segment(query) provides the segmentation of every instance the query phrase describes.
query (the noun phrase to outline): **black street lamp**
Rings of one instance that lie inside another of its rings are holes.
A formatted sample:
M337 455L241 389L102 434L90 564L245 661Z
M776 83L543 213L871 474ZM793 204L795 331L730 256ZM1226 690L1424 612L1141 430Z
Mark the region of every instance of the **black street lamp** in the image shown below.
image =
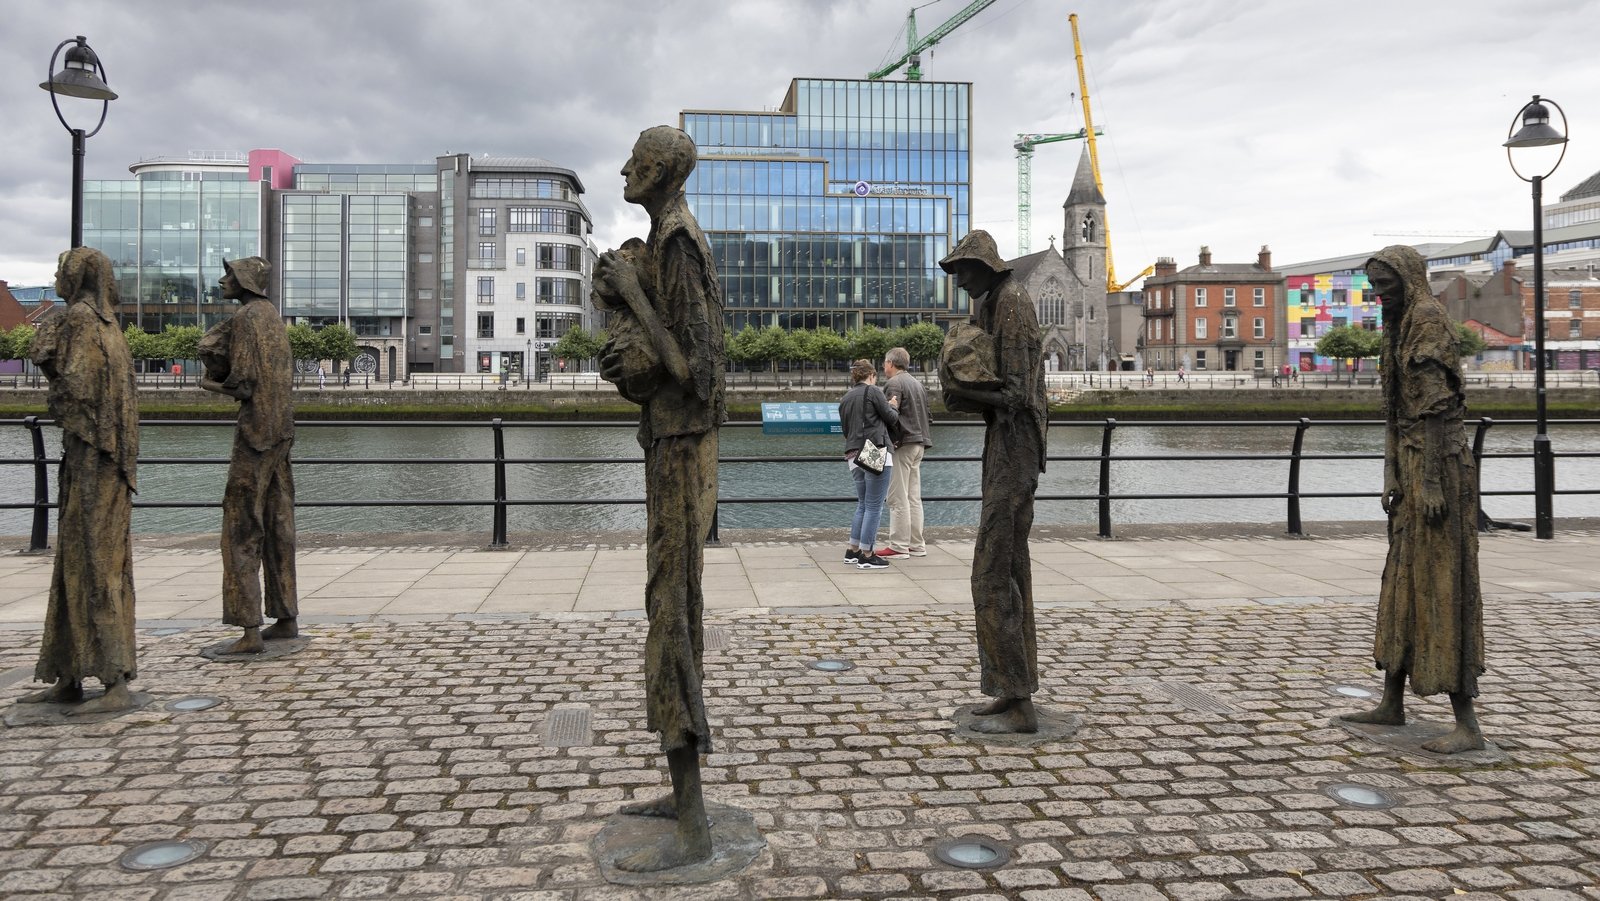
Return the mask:
M73 160L71 246L75 248L82 246L83 193L83 168L86 139L96 134L104 124L109 102L118 96L105 83L105 69L83 35L59 43L52 56L47 70L48 80L39 85L50 93L57 117L72 136ZM102 109L98 123L92 131L71 127L61 112L57 96L67 96L102 101ZM61 72L54 72L56 59L68 45Z
M1518 111L1508 132L1508 139L1505 143L1509 163L1515 174L1532 185L1533 214L1535 370L1536 382L1536 433L1534 440L1535 535L1538 539L1553 538L1554 458L1547 430L1546 396L1545 299L1543 263L1542 180L1554 172L1564 158L1568 138L1565 132L1567 121L1563 110L1555 102L1535 96ZM1561 145L1561 153L1543 174L1525 175L1517 168L1512 149ZM1547 103L1561 113L1563 124L1560 131L1549 124L1550 115Z

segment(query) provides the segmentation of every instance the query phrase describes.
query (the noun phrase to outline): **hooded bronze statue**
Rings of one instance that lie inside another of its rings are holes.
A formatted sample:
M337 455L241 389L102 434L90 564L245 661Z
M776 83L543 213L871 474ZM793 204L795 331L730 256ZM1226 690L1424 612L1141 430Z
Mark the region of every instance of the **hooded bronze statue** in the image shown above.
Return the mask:
M294 484L290 459L294 437L292 388L293 360L284 323L268 297L270 264L261 257L224 261L225 272L219 282L222 296L241 304L235 315L207 331L197 350L206 370L199 386L240 400L240 409L224 498L221 543L223 562L223 623L243 628L243 636L227 650L234 653L260 653L266 640L296 638L298 609L295 558ZM263 631L264 616L277 620Z
M1047 421L1041 333L1031 297L1000 258L991 235L979 229L968 234L940 264L972 298L972 325L953 329L942 356L945 370L958 374L945 388L946 404L982 413L985 424L980 518L971 579L983 693L997 700L972 711L978 718L975 731L995 733L1039 731L1032 696L1039 688L1029 547L1035 492L1045 466Z
M1442 303L1429 292L1425 260L1411 247L1396 244L1379 251L1365 264L1369 280L1384 304L1384 339L1381 360L1386 427L1383 507L1388 516L1389 548L1381 583L1374 658L1385 674L1385 692L1377 709L1343 717L1351 722L1404 725L1403 697L1406 679L1417 696L1449 694L1456 722L1455 731L1422 744L1428 750L1446 754L1485 747L1473 706L1478 677L1485 670L1477 530L1478 502L1476 468L1464 427L1465 403L1459 360L1459 336Z
M67 308L40 326L29 355L50 380L48 408L63 429L56 554L35 680L55 683L51 688L22 698L22 702L82 703L84 678L93 676L106 688L103 696L78 705L73 714L124 710L134 703L128 684L136 676L135 607L131 544L131 518L139 442L137 397L131 355L114 313L118 303L112 264L99 250L80 246L61 255L55 285Z

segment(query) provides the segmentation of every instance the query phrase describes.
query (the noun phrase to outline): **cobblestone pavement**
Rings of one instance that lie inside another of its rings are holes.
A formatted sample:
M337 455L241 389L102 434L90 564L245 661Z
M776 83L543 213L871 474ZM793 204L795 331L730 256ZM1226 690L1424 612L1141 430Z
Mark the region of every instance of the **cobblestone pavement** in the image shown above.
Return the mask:
M244 665L207 662L197 651L231 634L214 622L142 621L139 689L156 696L153 705L102 723L0 728L0 897L172 901L320 898L600 899L663 898L1021 898L1029 901L1347 898L1600 898L1600 575L1593 563L1600 538L1485 538L1489 672L1482 681L1482 726L1508 759L1489 766L1396 751L1328 724L1330 715L1357 705L1332 693L1335 683L1379 689L1368 659L1373 624L1372 539L1255 542L1255 556L1295 558L1300 569L1357 566L1363 576L1344 594L1261 589L1203 597L1172 588L1163 599L1073 599L1049 579L1039 590L1040 703L1086 719L1074 737L1026 749L976 744L952 732L952 709L978 699L970 609L946 602L733 604L708 611L707 699L717 747L705 762L709 798L752 811L769 847L741 876L705 886L641 891L603 883L587 844L621 803L666 790L662 755L644 726L639 589L624 578L610 588L634 610L454 611L321 615L302 654ZM1244 581L1262 571L1235 542L1100 543L1095 554L1145 553L1191 574L1163 586ZM0 712L24 689L39 636L35 622L0 629ZM163 838L207 841L199 860L160 872L124 873L114 862L130 846ZM961 870L937 862L934 843L972 833L1006 843L1011 861L996 870ZM787 548L731 548L755 595L806 567L753 565ZM1324 788L1354 781L1391 793L1399 805L1384 810L1343 807ZM465 577L477 563L526 562L524 553L448 552ZM164 703L192 694L217 695L224 703L202 712L174 713ZM16 556L0 558L0 591L37 574ZM1411 699L1414 717L1448 722L1448 704ZM141 551L141 579L184 554ZM969 547L952 543L938 559L905 562L953 568ZM1035 545L1042 561L1084 553L1069 543ZM817 569L844 572L821 547L800 547ZM838 656L856 668L826 675L805 663ZM901 571L876 587L891 598L915 579ZM374 550L392 568L407 558Z

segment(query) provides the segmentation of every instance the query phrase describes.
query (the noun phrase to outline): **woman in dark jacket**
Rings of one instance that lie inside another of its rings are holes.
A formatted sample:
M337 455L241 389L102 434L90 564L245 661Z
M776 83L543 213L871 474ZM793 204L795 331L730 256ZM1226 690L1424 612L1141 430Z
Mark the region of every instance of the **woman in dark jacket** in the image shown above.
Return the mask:
M846 460L855 484L858 503L853 517L848 547L843 561L865 569L883 569L889 564L875 553L876 534L886 493L891 481L892 454L885 454L883 471L875 473L858 465L855 459L867 440L881 448L890 448L890 425L897 421L896 405L885 398L883 391L876 386L876 371L871 361L863 359L854 362L851 369L852 385L839 404L840 422L846 438Z

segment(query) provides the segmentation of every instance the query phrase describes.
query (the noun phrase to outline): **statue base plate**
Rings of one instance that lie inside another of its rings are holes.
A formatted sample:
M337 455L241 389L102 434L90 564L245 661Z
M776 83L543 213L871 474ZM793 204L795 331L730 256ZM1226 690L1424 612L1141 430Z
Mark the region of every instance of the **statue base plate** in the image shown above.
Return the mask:
M592 841L591 849L602 876L609 883L633 886L684 885L709 883L736 875L747 867L766 847L765 840L758 831L751 813L736 807L707 803L707 814L711 824L712 854L707 859L675 868L652 872L631 872L618 869L615 861L629 853L670 839L676 829L676 821L670 818L641 816L616 813Z
M1496 745L1486 739L1484 749L1447 754L1430 751L1423 748L1422 743L1452 732L1455 724L1411 719L1401 726L1349 722L1335 715L1330 722L1356 736L1411 754L1426 758L1431 762L1464 766L1491 766L1508 761L1508 755Z
M972 727L974 723L987 718L976 716L972 711L982 705L974 704L957 708L953 716L956 725L955 734L963 738L976 742L1011 747L1030 747L1049 742L1065 740L1071 737L1082 727L1084 720L1081 715L1052 709L1035 704L1035 711L1038 722L1038 731L1029 733L989 733L975 731Z
M296 654L305 649L313 640L310 636L301 635L291 639L268 640L264 642L264 650L258 653L229 653L227 649L237 642L237 637L205 647L200 651L199 655L214 662L233 663L245 663L276 659Z
M133 691L130 695L130 706L121 710L72 716L72 712L81 704L43 703L16 703L6 710L3 719L5 725L12 727L43 725L64 725L100 723L146 707L153 702L154 696L148 693ZM100 697L104 691L91 693L86 692L84 701L88 701Z

